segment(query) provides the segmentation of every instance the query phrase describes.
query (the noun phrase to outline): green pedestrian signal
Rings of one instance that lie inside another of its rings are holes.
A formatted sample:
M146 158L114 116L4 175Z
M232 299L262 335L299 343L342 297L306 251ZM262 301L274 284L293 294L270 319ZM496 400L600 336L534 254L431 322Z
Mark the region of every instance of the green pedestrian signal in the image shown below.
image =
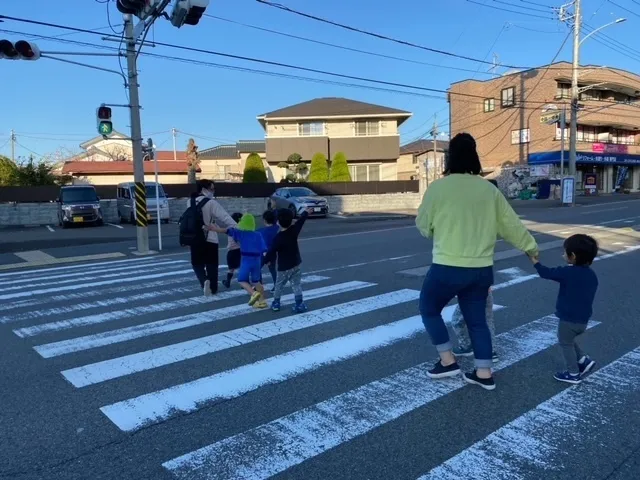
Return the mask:
M102 104L97 110L97 122L98 130L99 134L105 137L109 135L113 132L113 124L111 118L112 113L111 109L104 104Z
M106 121L101 121L99 125L99 133L102 135L109 135L112 133L113 129L112 122Z

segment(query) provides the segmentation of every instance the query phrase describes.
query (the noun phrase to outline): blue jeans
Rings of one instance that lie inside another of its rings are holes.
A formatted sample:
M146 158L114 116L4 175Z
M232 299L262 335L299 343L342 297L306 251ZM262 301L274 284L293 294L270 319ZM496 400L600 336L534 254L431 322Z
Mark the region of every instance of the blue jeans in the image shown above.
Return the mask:
M493 267L469 268L447 266L434 264L430 268L424 280L420 296L420 312L426 329L438 352L448 351L452 349L448 331L441 315L442 309L457 295L460 308L467 326L475 358L475 364L477 368L489 368L493 366L491 336L487 323L485 310L489 287L493 284Z

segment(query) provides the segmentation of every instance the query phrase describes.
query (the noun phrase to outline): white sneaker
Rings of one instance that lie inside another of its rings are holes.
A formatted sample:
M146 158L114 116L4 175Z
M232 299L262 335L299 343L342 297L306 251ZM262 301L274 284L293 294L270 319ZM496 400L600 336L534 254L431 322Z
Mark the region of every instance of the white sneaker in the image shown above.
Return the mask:
M210 280L206 280L204 283L204 289L203 287L204 296L207 297L208 297L212 296L212 292L211 287Z

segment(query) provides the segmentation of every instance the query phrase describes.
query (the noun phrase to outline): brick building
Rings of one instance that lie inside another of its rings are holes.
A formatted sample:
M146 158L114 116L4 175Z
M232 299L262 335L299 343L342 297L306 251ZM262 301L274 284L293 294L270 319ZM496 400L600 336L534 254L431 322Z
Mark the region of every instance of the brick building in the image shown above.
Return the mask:
M548 165L552 176L559 173L561 128L559 124L548 125L540 122L541 111L548 103L567 110L567 128L565 132L565 173L568 173L571 78L571 64L566 61L533 69L508 73L498 78L487 80L466 80L452 84L449 90L450 130L452 136L461 132L468 132L476 138L483 167L488 172L507 166L536 166ZM577 187L581 190L586 173L595 173L599 192L611 192L619 181L624 189L640 190L640 76L618 69L584 65L580 71L579 83L580 93L577 140Z

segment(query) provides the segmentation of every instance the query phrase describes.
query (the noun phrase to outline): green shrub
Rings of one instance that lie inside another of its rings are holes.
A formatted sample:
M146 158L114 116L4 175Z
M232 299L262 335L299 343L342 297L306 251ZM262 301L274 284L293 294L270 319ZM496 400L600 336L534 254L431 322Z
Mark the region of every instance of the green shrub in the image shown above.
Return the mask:
M329 180L331 182L350 182L352 181L346 157L343 152L338 152L334 157L331 167L330 171Z
M267 177L264 165L260 156L256 153L251 153L247 158L244 170L243 183L267 183Z
M309 182L314 183L327 182L329 179L329 168L326 157L321 153L316 153L311 160L308 179Z

